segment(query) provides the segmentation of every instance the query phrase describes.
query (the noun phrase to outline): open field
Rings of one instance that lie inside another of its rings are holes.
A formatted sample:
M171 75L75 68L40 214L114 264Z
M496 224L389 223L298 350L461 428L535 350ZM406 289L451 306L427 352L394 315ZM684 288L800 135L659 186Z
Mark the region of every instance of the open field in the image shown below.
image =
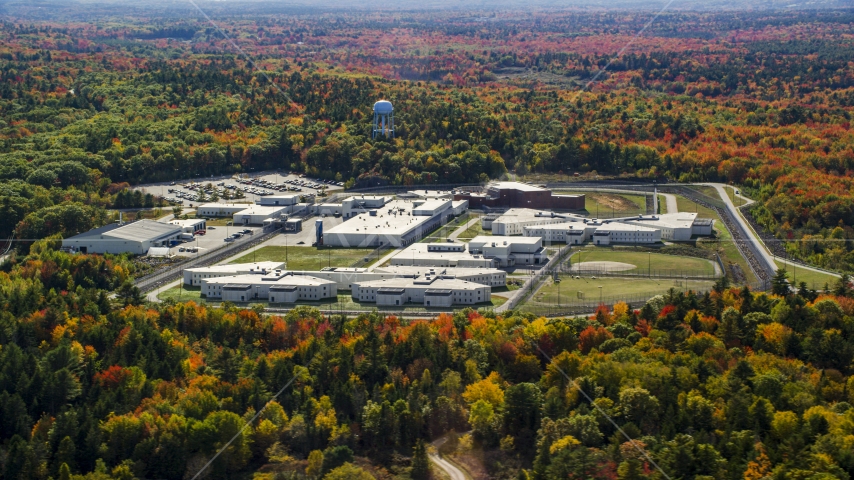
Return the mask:
M667 210L667 206L666 197L663 195L658 194L658 200L659 214L674 213L679 213L677 212L668 212Z
M471 225L458 236L458 240L465 241L469 240L481 235L492 235L492 231L483 229L480 221L479 221Z
M258 261L278 261L285 262L287 249L287 263L286 268L290 270L317 270L323 267L348 267L361 258L370 254L374 250L370 249L346 248L320 248L305 246L268 246L259 248L254 252L250 250L247 254L230 263L246 263Z
M826 283L832 288L839 281L839 277L828 274L806 269L795 264L782 261L775 259L775 262L778 268L785 268L788 274L789 281L797 287L802 282L806 282L809 289L823 290Z
M561 275L561 282L556 285L550 277L535 295L527 300L524 304L539 305L558 305L559 295L561 304L568 305L572 303L598 301L600 297L600 285L601 289L602 300L607 303L612 303L623 299L638 302L640 298L646 298L665 293L672 287L683 292L686 288L696 291L709 291L715 282L708 280L694 280L654 279L622 278L617 277L599 278L584 277L577 279L570 275ZM579 291L583 297L579 299Z
M584 263L586 268L595 267L595 262L619 262L634 265L638 271L645 272L650 269L654 272L659 271L685 272L691 274L712 276L715 272L712 261L700 258L634 251L609 248L595 247L581 249L571 257L571 264ZM636 273L635 268L629 272Z
M704 248L712 250L718 250L725 265L732 263L740 266L746 277L748 283L756 282L757 280L747 262L741 254L732 240L732 236L725 226L719 215L715 211L700 205L684 197L676 195L677 205L680 212L697 212L699 218L713 218L715 222L714 228L716 232L718 242L698 242L697 244L700 248ZM714 198L720 198L714 190Z
M582 191L559 190L554 192L557 194L585 195L585 209L591 217L609 218L622 216L629 214L646 213L646 201L644 195L605 193Z
M197 302L205 300L201 298L201 287L193 286L183 286L183 288L176 286L158 294L157 298L161 300L173 299L176 301L188 301L192 300Z

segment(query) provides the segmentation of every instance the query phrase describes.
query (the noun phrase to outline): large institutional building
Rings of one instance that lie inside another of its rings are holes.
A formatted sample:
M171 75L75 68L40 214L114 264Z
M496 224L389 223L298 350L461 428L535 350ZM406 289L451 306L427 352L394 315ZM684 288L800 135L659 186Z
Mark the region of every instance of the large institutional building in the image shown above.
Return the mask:
M323 233L322 238L323 245L342 247L377 247L387 245L398 247L413 244L438 227L445 224L449 219L466 211L469 203L463 200L459 201L444 199L391 200L391 197L354 197L342 203L341 212L344 217L349 219ZM336 204L318 207L320 212L336 208Z
M361 268L325 268L320 271L289 271L280 269L281 264L274 262L261 262L250 264L236 264L186 269L183 282L187 285L199 286L203 295L207 298L238 302L248 302L259 301L289 304L301 301L319 301L337 298L339 290L350 291L352 298L356 301L386 306L401 306L412 303L430 307L449 307L453 305L472 305L491 301L491 288L506 285L506 271L489 268L435 268L390 266L377 268L372 271Z
M657 243L663 241L689 241L694 237L711 235L714 221L710 219L697 218L697 213L688 212L654 215L643 215L603 220L570 214L558 214L553 212L518 208L509 210L503 214L482 217L481 223L483 230L491 230L494 235L523 235L527 237L539 238L547 242L563 242L571 244L581 244L589 242L595 245Z
M475 192L459 191L454 193L454 200L468 200L470 208L476 209L489 208L520 208L570 210L581 210L585 208L585 195L554 195L550 190L521 182L496 182L490 184L481 192Z

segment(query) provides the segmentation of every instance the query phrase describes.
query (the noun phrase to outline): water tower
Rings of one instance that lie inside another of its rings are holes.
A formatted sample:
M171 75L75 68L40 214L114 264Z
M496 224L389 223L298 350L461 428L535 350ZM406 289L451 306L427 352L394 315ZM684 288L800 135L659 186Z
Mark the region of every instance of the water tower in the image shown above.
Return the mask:
M374 114L373 121L372 138L375 138L379 135L383 135L394 138L394 126L393 107L390 101L384 100L380 100L375 103L373 109Z

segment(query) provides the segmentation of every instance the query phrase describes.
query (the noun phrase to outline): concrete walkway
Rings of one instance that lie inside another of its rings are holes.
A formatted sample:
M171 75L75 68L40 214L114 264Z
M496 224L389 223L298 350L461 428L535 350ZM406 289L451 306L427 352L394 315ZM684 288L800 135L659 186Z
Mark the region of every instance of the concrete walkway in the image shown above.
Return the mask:
M393 250L371 266L366 270L372 271L376 268L382 265L386 262L392 260L390 259L399 253L403 250L402 246Z
M672 194L662 193L658 194L664 196L666 201L665 205L667 214L678 213L678 206L676 196Z
M474 218L470 220L450 234L449 237L451 240L456 241L459 236L460 235L473 225L482 219L478 218Z

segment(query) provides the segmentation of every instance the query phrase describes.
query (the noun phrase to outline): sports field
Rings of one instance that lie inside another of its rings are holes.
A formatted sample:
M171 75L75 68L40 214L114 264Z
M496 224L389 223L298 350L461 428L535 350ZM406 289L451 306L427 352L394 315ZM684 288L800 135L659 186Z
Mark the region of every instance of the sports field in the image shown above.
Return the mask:
M588 303L600 301L600 294L603 302L610 304L620 301L625 301L637 303L656 295L666 293L669 289L674 288L680 292L689 289L693 291L709 291L715 283L711 280L695 280L671 279L616 278L612 277L594 279L588 276L577 279L570 275L561 275L561 282L557 285L550 277L533 297L524 302L533 306L542 305L557 306L560 300L560 305L569 305L584 302Z
M166 290L158 294L157 298L161 300L173 299L176 301L188 301L192 300L197 302L204 301L201 297L201 287L195 286L185 286L181 287L177 286Z
M670 255L656 253L598 247L581 248L571 258L572 265L584 263L584 270L594 270L597 262L618 262L633 265L635 269L625 270L629 273L634 273L651 271L663 274L668 271L675 275L679 272L696 275L713 275L715 271L712 261L700 258Z
M623 216L630 214L646 213L646 203L645 196L641 195L609 193L605 193L584 191L570 191L555 191L556 194L578 195L581 194L585 195L585 209L591 217L608 218Z
M286 269L291 270L318 270L323 267L348 267L361 258L371 255L372 249L347 248L320 248L305 246L268 246L259 248L255 251L250 250L247 254L229 263L245 263L265 261L274 261L287 262Z

